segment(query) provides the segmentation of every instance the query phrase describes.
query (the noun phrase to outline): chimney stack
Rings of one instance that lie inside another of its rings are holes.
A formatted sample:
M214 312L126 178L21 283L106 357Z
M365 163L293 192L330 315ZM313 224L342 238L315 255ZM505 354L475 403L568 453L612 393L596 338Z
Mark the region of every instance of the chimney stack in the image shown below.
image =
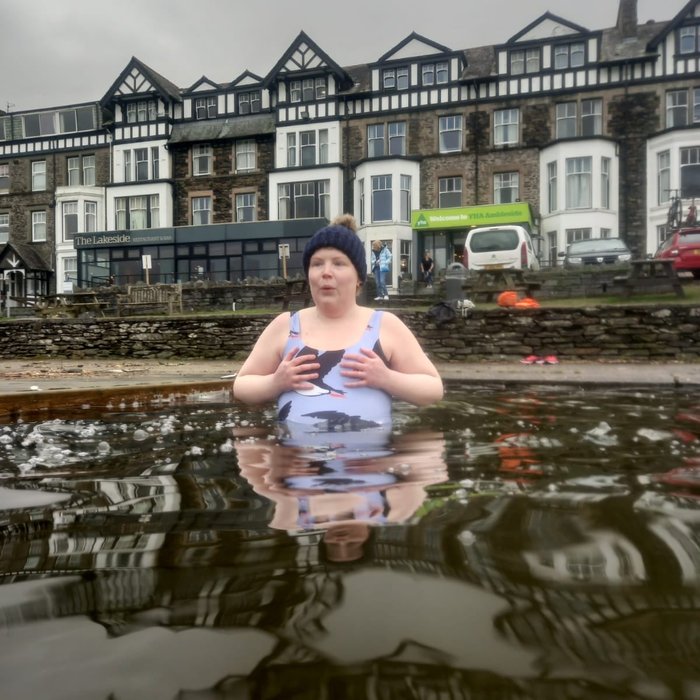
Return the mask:
M617 29L623 38L633 38L637 36L638 21L637 10L637 0L620 0L617 22Z

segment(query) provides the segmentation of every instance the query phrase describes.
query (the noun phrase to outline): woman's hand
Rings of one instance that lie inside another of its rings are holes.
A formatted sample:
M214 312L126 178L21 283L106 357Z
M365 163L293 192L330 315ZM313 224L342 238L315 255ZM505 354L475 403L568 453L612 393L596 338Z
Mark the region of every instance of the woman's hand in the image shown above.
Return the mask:
M317 361L317 356L313 354L297 355L298 349L292 349L281 361L274 374L274 383L279 392L302 390L310 388L310 381L317 378L320 365Z
M382 389L385 387L389 370L383 359L371 349L361 348L359 353L349 353L345 355L340 363L342 369L341 375L351 380L344 383L348 388L357 387L370 387Z

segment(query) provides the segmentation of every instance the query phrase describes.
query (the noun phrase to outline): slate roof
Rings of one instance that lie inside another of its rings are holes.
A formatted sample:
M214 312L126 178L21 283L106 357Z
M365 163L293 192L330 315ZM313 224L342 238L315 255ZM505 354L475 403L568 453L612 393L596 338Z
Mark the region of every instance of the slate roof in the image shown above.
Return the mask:
M232 139L249 137L261 134L274 134L276 125L276 115L267 113L249 115L207 120L201 120L183 123L178 123L173 126L170 138L170 143L182 143L212 141L220 139Z

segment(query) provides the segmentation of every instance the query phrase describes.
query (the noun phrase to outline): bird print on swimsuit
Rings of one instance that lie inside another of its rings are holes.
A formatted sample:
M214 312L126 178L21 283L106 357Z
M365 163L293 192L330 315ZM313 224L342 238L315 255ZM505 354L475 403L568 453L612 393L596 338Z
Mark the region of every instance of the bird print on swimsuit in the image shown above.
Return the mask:
M310 380L311 388L283 392L278 401L278 422L313 424L315 428L324 432L345 431L356 431L371 428L376 428L391 422L391 398L381 390L365 387L346 387L345 383L350 380L341 375L340 363L347 352L360 353L360 347L370 347L386 362L379 341L379 329L382 311L375 310L360 340L346 349L322 351L305 345L299 348L297 344L301 337L300 321L296 313L290 317L290 331L284 354L295 348L295 355L313 354L320 365L317 378Z

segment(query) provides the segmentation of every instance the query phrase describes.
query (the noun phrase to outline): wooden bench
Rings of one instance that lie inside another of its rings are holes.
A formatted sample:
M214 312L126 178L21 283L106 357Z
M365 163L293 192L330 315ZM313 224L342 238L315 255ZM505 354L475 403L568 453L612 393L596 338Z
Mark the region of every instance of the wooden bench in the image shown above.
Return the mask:
M59 318L63 317L76 318L85 313L96 312L105 317L104 309L110 303L100 299L95 291L86 291L67 294L50 295L37 300L34 306L37 312L44 318Z
M311 300L311 295L308 286L308 281L304 279L285 280L285 288L283 293L273 297L274 301L282 303L282 310L288 310L291 303L298 303L304 308L310 304Z
M121 316L125 310L134 308L149 309L158 308L165 309L170 316L176 311L182 312L183 308L182 299L182 286L178 284L162 284L152 285L138 284L134 285L128 285L126 294L117 294L117 315Z
M484 296L486 301L491 301L499 294L504 291L512 291L521 292L530 297L541 288L540 282L526 277L525 271L517 269L505 269L497 268L478 270L476 274L466 279L462 286L468 297Z
M614 283L623 285L624 295L628 297L637 294L674 293L680 298L684 297L685 293L681 285L681 281L674 267L674 261L670 259L644 259L631 261L629 274L624 277L614 277Z

